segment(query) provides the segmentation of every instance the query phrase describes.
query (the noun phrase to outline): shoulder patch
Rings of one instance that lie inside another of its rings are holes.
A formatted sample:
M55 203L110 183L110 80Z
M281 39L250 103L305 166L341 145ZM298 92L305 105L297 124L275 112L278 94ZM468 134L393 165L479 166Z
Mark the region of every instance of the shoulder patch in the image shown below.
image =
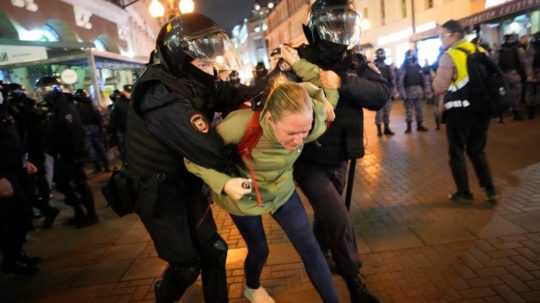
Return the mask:
M209 132L210 126L209 122L208 121L204 115L200 113L194 113L190 118L190 122L193 128L197 131L205 134Z

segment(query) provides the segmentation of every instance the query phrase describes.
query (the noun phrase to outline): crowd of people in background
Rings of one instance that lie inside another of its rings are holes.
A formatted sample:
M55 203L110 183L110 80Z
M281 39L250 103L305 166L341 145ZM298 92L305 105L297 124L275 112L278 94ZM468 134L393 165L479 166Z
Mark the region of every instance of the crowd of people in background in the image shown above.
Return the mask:
M99 219L95 206L94 195L87 181L87 164L93 166L93 174L104 172L111 172L115 159L109 156L111 147L118 146L120 157L117 166L125 165L125 135L131 85L125 85L122 91L115 91L111 96L111 107L101 111L82 88L72 92L64 87L56 76L44 76L37 81L35 98L31 97L21 84L0 82L1 99L0 106L1 127L0 148L1 157L0 176L4 190L9 187L11 194L0 197L1 232L2 271L17 274L33 274L38 271L39 257L30 257L25 254L23 247L27 233L37 227L47 229L52 227L60 212L58 208L51 205L50 201L55 192L63 195L64 203L73 209L73 216L62 223L77 228L81 228L99 223Z

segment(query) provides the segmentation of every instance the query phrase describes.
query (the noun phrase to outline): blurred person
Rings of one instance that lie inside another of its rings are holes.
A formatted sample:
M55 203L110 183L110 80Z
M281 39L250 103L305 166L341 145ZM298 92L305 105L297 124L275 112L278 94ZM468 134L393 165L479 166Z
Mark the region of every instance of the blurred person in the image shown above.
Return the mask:
M392 136L394 133L390 128L390 115L392 104L392 98L389 98L383 108L377 111L375 117L375 122L377 129L377 134L380 138L383 134ZM376 50L376 57L374 62L376 66L389 85L389 89L393 90L395 86L395 76L391 67L391 66L385 63L386 57L385 50L381 48ZM382 129L382 123L384 123L384 132Z
M532 66L532 72L531 76L527 80L527 91L526 95L527 115L528 119L535 119L537 107L540 105L540 37L540 32L536 32L533 37L530 43L530 46L527 51L528 61Z
M20 84L14 83L10 83L6 85L8 90L8 98L12 115L15 119L21 143L27 152L27 158L37 167L37 172L32 175L26 175L20 180L27 193L27 197L33 206L39 210L44 219L42 223L42 227L47 228L51 227L59 213L58 209L51 206L49 202L51 192L49 184L47 180L47 172L45 164L46 160L46 134L47 114L42 111L37 105L35 100L28 97L24 89Z
M64 194L66 204L72 207L75 215L65 223L69 225L73 225L78 228L95 224L99 221L96 211L94 197L87 182L87 178L84 168L84 161L87 155L85 140L85 133L81 119L73 104L73 95L63 92L60 87L60 83L56 77L50 76L43 76L37 81L36 86L41 96L40 101L40 106L46 109L48 118L46 139L47 151L54 159L54 179L57 190Z
M110 170L105 147L105 140L103 120L101 114L93 104L91 100L83 89L77 89L74 94L74 99L78 102L76 107L81 119L85 133L85 139L86 147L90 159L94 164L94 172L98 173L103 171L110 172Z
M424 132L429 131L423 124L423 117L422 100L424 96L424 86L425 84L421 66L418 64L416 52L413 50L408 50L406 53L405 59L400 69L399 76L399 82L398 86L400 91L401 98L404 100L406 112L406 119L407 127L405 131L406 134L411 133L412 130L413 114L415 114L417 125L417 131Z
M522 120L521 109L522 92L523 82L532 72L529 65L528 65L526 53L520 45L516 34L506 34L504 37L504 42L498 52L498 64L504 74L509 86L509 93L513 101L512 108L513 119L516 121Z
M27 233L32 227L32 221L31 211L21 179L28 175L35 174L38 170L32 163L26 160L24 147L18 131L15 119L10 112L6 89L0 84L0 157L3 161L0 161L0 251L2 255L2 263L0 268L2 272L20 275L33 275L39 271L37 264L40 258L27 256L22 252Z
M114 96L115 100L110 116L109 127L110 131L114 137L114 141L117 145L120 153L120 158L124 166L127 164L126 146L125 137L127 129L127 123L128 109L130 104L131 98L131 94L133 86L128 84L123 86L123 90Z
M268 81L267 75L268 77L268 71L266 67L263 62L258 62L255 67L254 76L254 85L257 90L257 91L261 91L265 89Z
M435 95L444 95L444 100L439 105L444 114L446 124L447 136L449 146L450 166L452 174L457 190L448 196L451 200L459 202L473 201L473 195L470 190L466 166L465 152L470 159L480 184L484 191L488 202L495 202L497 197L495 188L485 151L490 117L485 108L481 111L473 109L469 100L469 76L467 66L467 53L459 49L463 49L471 53L477 51L484 51L465 39L465 30L458 21L450 20L442 25L440 36L445 51L440 60L433 85Z

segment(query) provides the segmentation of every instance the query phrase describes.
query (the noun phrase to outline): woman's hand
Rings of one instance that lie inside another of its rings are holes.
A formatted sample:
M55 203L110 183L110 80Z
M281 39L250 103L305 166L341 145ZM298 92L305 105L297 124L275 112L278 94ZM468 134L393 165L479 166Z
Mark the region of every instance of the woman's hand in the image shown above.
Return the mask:
M339 89L341 85L341 80L339 76L334 72L329 70L321 70L320 73L320 80L323 87L323 88L332 89Z
M251 184L251 180L244 178L233 178L226 182L223 189L224 193L232 199L236 201L240 200L245 194L251 193L252 189Z
M335 119L335 114L334 109L331 103L327 101L325 101L325 103L326 119L327 122L333 122Z

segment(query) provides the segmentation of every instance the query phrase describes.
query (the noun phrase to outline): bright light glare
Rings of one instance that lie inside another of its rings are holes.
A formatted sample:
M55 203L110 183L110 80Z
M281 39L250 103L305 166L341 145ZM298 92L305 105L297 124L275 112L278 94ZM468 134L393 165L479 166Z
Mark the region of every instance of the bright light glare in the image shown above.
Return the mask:
M180 13L185 14L192 13L194 10L194 2L191 0L180 0L179 5Z
M155 18L162 17L164 16L165 10L163 5L157 0L152 0L152 1L149 6L149 11L151 16Z

